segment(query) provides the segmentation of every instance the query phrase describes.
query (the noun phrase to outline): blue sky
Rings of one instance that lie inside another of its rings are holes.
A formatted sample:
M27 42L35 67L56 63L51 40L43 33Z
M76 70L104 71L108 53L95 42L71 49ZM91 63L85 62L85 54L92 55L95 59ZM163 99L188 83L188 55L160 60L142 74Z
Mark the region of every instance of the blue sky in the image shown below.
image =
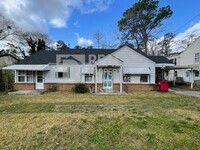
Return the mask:
M67 43L70 43L70 46L73 47L78 44L78 40L82 40L81 46L85 46L94 42L93 35L96 31L102 32L106 41L112 42L114 39L114 30L117 30L117 21L121 19L123 12L134 4L138 0L41 0L36 0L32 1L26 0L0 0L0 13L12 20L20 27L28 31L36 31L45 32L49 34L55 41L59 40L63 40ZM167 31L174 32L195 16L200 13L200 1L196 0L160 0L160 6L170 5L174 13L172 17L166 21L165 25ZM180 30L178 30L178 33L182 33L200 22L200 15L195 19L193 20L185 26ZM93 47L96 47L95 43Z
M77 44L77 38L74 34L74 33L78 33L80 37L84 37L85 39L89 39L94 40L93 38L93 34L97 31L98 31L102 32L105 38L112 41L113 30L117 29L117 21L121 19L123 12L134 4L134 2L138 2L135 0L126 0L123 2L122 0L118 0L116 1L110 5L108 9L102 12L97 12L90 14L82 14L78 11L74 11L69 20L68 23L67 27L62 29L50 28L49 33L53 36L55 40L61 39L70 44L72 47ZM163 6L170 5L173 11L174 12L172 17L166 21L166 27L167 31L171 32L175 32L179 28L178 32L183 32L188 28L192 26L196 23L200 21L200 16L195 19L191 22L189 23L181 29L180 29L183 25L196 15L200 13L200 1L196 0L186 0L178 1L178 2L174 0L161 0L160 2L160 6ZM73 25L76 24L77 26Z

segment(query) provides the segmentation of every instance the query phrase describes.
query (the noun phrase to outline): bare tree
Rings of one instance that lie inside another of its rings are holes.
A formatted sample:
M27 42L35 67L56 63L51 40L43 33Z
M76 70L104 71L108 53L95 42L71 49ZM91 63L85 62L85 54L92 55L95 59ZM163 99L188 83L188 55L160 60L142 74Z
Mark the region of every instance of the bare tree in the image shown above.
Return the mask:
M178 35L173 39L171 43L171 47L176 51L182 51L186 50L189 45L193 43L196 39L200 37L200 33L198 29L195 30L191 32L186 33L185 35L180 38L179 36L178 38Z
M12 35L17 35L17 34L19 30L15 25L13 22L8 19L7 19L0 14L0 40L3 40L7 38Z
M94 33L93 36L94 39L97 44L98 50L100 48L103 43L102 42L104 36L103 35L101 32L98 31Z

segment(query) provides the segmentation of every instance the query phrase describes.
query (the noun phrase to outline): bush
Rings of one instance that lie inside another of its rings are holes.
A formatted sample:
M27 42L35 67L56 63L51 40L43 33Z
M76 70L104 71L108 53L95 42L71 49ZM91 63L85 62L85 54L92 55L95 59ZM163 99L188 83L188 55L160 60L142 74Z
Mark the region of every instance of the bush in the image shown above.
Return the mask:
M4 70L0 70L0 91L9 91L14 89L14 72L12 71L8 71L6 70L2 71Z
M58 91L58 87L55 85L50 85L52 86L48 87L48 91L50 92L54 92Z
M87 86L85 85L87 84L82 83L78 83L80 84L76 84L73 88L73 91L76 93L85 93L89 92L89 90Z

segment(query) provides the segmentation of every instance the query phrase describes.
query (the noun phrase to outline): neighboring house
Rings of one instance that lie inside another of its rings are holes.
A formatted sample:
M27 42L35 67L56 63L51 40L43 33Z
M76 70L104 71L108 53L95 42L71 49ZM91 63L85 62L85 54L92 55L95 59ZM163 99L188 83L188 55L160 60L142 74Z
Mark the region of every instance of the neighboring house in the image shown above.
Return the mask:
M18 58L10 54L6 53L4 54L0 54L0 68L5 67L3 66L8 66L14 64L18 61Z
M58 86L59 90L70 90L77 83L85 83L96 92L101 91L117 91L121 93L123 91L148 90L154 90L156 87L156 70L160 70L164 66L173 66L173 63L166 58L161 56L148 56L140 50L134 50L127 46L124 46L118 49L71 49L56 51L40 51L23 60L19 61L18 64L6 67L3 69L15 70L15 90L22 90L47 89L53 85Z
M196 41L189 46L188 47L187 49L179 54L174 55L169 57L168 59L173 60L174 64L175 64L174 71L170 71L170 75L169 80L173 80L173 76L178 77L182 77L185 82L191 82L200 80L200 39L199 37Z

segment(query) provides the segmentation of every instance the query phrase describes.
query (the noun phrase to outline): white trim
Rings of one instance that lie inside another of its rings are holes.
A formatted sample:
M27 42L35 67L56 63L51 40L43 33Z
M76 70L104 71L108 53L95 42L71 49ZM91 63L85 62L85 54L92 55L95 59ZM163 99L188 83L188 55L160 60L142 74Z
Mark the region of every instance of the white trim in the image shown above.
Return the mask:
M156 67L162 67L171 66L175 66L172 62L171 64L165 63L158 63L157 62Z
M151 70L148 68L129 68L125 67L127 68L123 68L123 74L151 74Z
M50 69L49 65L10 65L12 66L8 66L1 69L6 70L21 70L36 71L46 71L50 70Z
M104 57L100 59L95 62L95 65L102 66L121 66L123 63L123 61L111 54L109 54ZM109 56L110 57L114 59L115 63L116 64L99 64L103 61L104 63L106 58L107 60Z

